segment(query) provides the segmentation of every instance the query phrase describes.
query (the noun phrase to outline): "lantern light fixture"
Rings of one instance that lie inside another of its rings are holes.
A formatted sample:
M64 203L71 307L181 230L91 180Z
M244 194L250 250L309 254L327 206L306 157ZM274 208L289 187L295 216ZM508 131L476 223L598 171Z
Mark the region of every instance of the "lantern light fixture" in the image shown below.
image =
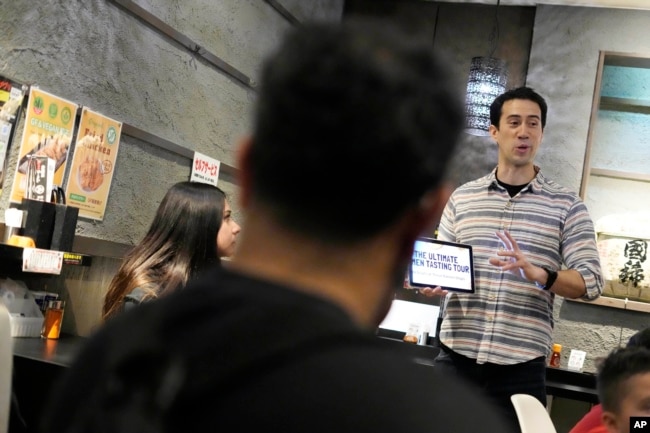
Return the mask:
M507 65L506 61L496 58L493 55L498 43L499 34L498 17L497 13L500 0L497 0L495 11L495 23L490 38L492 42L492 50L490 55L486 57L472 57L466 93L465 109L466 115L466 132L473 135L484 136L489 135L490 117L489 109L491 104L496 97L505 91L507 83Z

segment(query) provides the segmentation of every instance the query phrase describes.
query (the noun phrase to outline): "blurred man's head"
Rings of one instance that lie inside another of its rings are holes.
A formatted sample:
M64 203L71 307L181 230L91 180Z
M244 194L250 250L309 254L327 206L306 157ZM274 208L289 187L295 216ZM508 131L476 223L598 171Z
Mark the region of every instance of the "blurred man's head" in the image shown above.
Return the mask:
M250 200L264 207L276 222L290 229L325 242L353 242L371 236L392 223L409 207L417 206L424 194L439 185L462 126L462 106L447 70L434 55L430 39L408 37L387 23L348 22L341 24L316 24L293 28L278 50L264 64L251 144L242 166L248 166L250 179Z
M239 149L241 200L245 215L239 250L233 264L237 269L318 294L341 306L360 324L376 326L389 309L392 292L404 278L406 267L411 259L415 238L439 218L450 191L440 185L463 123L462 104L447 69L435 55L429 38L410 36L388 22L350 20L343 23L307 24L291 29L278 48L263 64L252 135Z
M628 340L627 347L644 347L650 350L650 328L646 328L641 330L636 333Z

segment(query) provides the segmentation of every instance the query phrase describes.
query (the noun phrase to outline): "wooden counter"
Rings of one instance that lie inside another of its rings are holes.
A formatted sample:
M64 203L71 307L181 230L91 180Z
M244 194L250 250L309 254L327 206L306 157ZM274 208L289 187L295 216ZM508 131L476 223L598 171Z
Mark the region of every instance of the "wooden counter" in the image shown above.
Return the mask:
M86 338L67 335L63 335L59 340L46 340L38 338L14 338L14 356L63 367L69 366ZM583 373L560 368L546 367L547 393L550 395L593 403L597 403L598 399L596 387L596 376L591 373ZM431 345L420 345L405 343L396 339L379 337L382 342L404 353L420 364L433 366L434 360L440 349Z
M13 349L14 357L19 357L56 365L63 367L69 367L85 339L80 337L63 334L58 340L53 340L37 338L13 338Z
M548 396L559 397L591 403L598 403L598 398L596 384L596 375L591 373L584 373L561 368L546 367L546 387ZM420 345L405 343L400 340L390 338L380 337L382 341L392 345L398 350L403 351L414 359L414 361L421 364L433 366L434 360L440 350L438 348L430 345Z
M58 340L48 340L37 338L14 338L14 390L21 412L21 416L26 422L26 426L20 425L18 431L36 432L36 424L40 417L45 403L53 386L71 364L83 345L85 338L65 335ZM546 371L547 395L597 404L596 377L592 374L548 367ZM433 367L434 361L440 349L431 345L420 345L405 343L398 339L378 337L382 343L404 353L418 363ZM12 415L11 424L17 423L18 417Z
M45 404L55 384L67 369L80 349L85 338L72 336L63 334L59 340L49 340L38 338L13 338L13 371L12 390L15 400L11 405L10 424L9 432L38 432L38 424Z

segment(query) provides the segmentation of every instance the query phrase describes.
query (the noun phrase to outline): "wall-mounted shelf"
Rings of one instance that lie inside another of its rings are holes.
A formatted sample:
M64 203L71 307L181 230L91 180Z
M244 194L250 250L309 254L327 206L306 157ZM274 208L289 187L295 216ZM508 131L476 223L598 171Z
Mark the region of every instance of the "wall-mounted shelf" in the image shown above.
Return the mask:
M10 272L22 271L23 252L24 248L16 246L0 243L0 275ZM64 266L72 265L77 266L91 266L92 262L92 256L84 254L71 252L64 252L63 261Z
M609 231L598 231L596 236L604 236L620 238L639 239L650 239L650 236L639 233L629 233Z
M603 97L600 98L599 110L605 110L623 112L639 113L644 114L650 114L650 100L634 99L611 97Z
M650 69L650 53L631 53L611 52L607 52L607 54L603 61L603 64L609 66L614 66L636 68L641 68Z
M594 300L590 301L579 299L565 299L568 301L587 304L596 305L627 310L641 312L650 312L650 305L649 303L634 301L606 296L602 296Z
M627 172L614 170L595 168L591 168L590 173L593 176L605 177L618 179L635 181L650 182L650 174L642 173Z
M115 4L121 6L122 8L141 20L159 33L164 35L188 50L194 55L200 57L216 68L235 80L249 88L254 89L256 84L252 79L236 68L225 61L221 58L195 42L189 37L166 23L133 1L127 0L110 0Z

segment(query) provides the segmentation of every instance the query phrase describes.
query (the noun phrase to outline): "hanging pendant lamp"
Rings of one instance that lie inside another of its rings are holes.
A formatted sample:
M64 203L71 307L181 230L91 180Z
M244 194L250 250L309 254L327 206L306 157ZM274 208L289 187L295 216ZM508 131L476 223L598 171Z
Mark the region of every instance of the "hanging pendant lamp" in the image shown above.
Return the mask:
M507 80L507 66L506 61L493 57L499 39L498 7L501 0L497 0L495 11L495 23L490 36L492 47L490 56L484 57L472 57L466 93L466 102L465 106L466 116L466 132L473 135L484 136L489 135L490 117L489 108L494 99L506 90Z
M473 135L485 136L489 135L490 117L489 109L491 104L496 97L505 91L507 82L507 65L505 61L492 57L473 57L471 63L466 95L466 132Z

